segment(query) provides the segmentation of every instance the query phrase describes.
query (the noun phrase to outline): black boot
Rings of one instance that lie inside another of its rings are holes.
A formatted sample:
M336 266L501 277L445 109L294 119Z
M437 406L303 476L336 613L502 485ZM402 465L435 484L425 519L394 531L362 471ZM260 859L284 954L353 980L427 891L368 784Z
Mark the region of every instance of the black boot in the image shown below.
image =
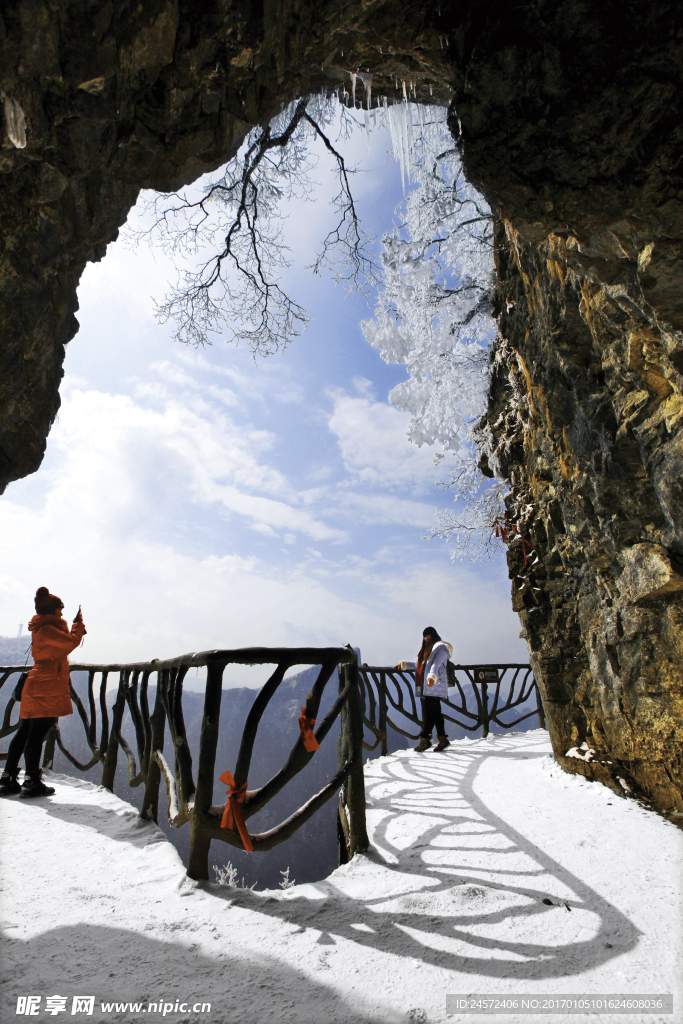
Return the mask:
M18 769L13 773L4 770L0 778L0 796L5 796L14 795L20 793L21 787L18 781Z
M445 750L449 745L450 747L450 742L445 734L440 736L440 733L437 737L438 740L437 744L434 748L434 752L441 752Z
M54 788L45 785L42 781L42 772L39 770L35 775L26 775L20 791L21 798L34 797L41 797L53 795L55 791Z

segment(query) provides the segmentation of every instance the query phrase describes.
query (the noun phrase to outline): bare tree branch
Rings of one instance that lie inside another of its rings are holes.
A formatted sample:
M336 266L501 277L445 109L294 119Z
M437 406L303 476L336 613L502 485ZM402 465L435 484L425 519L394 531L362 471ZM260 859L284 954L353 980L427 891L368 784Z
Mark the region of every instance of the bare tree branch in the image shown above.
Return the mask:
M330 204L338 212L338 223L328 234L311 268L317 274L325 267L333 268L336 280L364 290L376 281L377 275L367 238L360 224L350 186L350 169L323 129L335 112L328 98L299 99L264 127L253 128L240 154L225 167L220 178L203 186L198 198L186 193L161 194L150 199L151 226L127 233L135 245L142 237L161 244L165 251L175 257L200 257L195 270L179 269L179 281L156 309L160 322L175 321L175 339L196 346L209 344L210 333L226 333L229 340L246 342L255 354L268 355L287 345L305 329L309 320L306 310L280 287L280 272L291 265L291 255L281 236L282 206L290 199L310 196L313 186L310 175L316 163L310 152L310 141L318 137L336 161L340 189ZM344 117L340 134L350 132L352 119Z

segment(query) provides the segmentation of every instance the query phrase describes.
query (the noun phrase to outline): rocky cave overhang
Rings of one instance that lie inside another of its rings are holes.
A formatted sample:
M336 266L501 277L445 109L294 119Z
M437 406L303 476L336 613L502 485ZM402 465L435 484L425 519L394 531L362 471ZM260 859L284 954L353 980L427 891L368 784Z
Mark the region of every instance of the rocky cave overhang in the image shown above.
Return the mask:
M592 761L616 764L609 784L640 787L659 807L678 806L682 800L681 643L683 423L681 101L683 8L675 3L512 2L427 5L408 0L214 2L75 0L0 0L1 207L0 487L38 470L58 408L64 348L78 330L76 289L86 262L102 259L142 188L172 190L219 166L235 153L251 126L264 123L293 98L339 88L357 70L373 76L373 93L400 99L405 81L418 101L450 103L449 125L463 152L467 173L495 210L497 241L496 305L501 330L486 428L512 487L510 516L524 496L532 513L518 523L539 556L534 584L519 586L518 548L508 554L514 597L547 706L556 755L584 741L597 751ZM574 768L588 772L589 762L577 757Z

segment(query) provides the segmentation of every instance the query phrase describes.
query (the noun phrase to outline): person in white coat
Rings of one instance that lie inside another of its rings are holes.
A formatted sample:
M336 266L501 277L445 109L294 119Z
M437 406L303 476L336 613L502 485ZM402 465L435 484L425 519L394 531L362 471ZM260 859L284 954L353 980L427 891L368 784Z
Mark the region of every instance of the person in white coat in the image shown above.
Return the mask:
M448 697L448 687L447 664L453 652L453 646L443 641L435 628L430 626L423 629L423 642L416 662L401 662L396 668L415 670L416 693L421 698L422 710L422 727L416 751L421 752L428 750L432 745L432 732L435 727L438 740L433 752L440 752L446 749L450 744L446 734L445 724L440 701Z

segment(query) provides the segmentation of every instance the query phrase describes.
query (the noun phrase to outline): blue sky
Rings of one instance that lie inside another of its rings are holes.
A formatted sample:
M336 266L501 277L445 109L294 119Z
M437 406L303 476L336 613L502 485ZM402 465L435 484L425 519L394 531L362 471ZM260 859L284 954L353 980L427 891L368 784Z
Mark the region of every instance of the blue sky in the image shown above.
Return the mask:
M172 326L155 322L152 296L161 299L176 273L164 254L143 245L132 251L118 240L101 263L87 266L79 291L79 333L67 348L61 410L48 440L47 455L38 474L10 486L0 504L0 534L3 548L0 578L0 633L11 636L30 616L36 586L45 585L64 599L70 617L81 602L88 632L79 660L128 660L167 656L215 647L353 643L370 663L391 663L414 654L424 624L434 624L455 646L459 662L526 660L502 555L491 564L452 564L446 544L421 539L434 520L434 506L448 507L451 497L435 486L445 471L434 468L434 451L407 441L407 416L387 404L387 392L407 375L401 366L387 366L365 340L359 323L370 315L366 302L305 269L333 221L328 201L334 182L323 157L317 171L314 201L291 203L284 233L296 259L283 281L313 318L308 330L283 353L255 362L248 350L215 337L213 346L195 351L172 341ZM367 141L361 132L344 149L362 168L353 185L365 226L378 237L389 228L402 193L399 166L387 152L389 137L380 129Z

